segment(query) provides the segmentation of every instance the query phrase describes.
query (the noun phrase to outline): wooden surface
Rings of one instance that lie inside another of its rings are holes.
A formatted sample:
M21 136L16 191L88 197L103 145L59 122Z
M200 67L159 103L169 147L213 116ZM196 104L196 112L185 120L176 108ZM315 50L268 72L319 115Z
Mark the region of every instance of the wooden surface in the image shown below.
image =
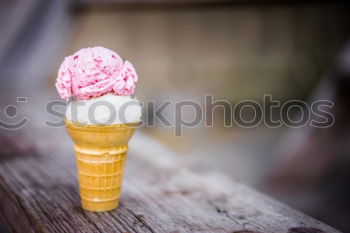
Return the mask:
M168 6L174 6L205 5L209 5L238 4L247 3L264 4L268 3L270 4L274 3L275 4L279 2L271 0L77 0L74 2L81 4L88 4L96 6L97 5L106 4L118 6L132 5L133 6L148 6L146 5L153 6L157 5ZM288 0L280 1L280 2L285 3L289 3L294 4L292 3L298 2L302 4L309 3L313 3L318 2L314 0L292 1ZM325 2L332 2L330 1L322 1Z
M170 232L285 232L293 233L298 232L309 233L336 232L336 230L316 220L271 199L244 185L233 181L221 174L210 172L199 174L187 170L181 160L155 141L141 132L136 133L131 143L131 148L128 158L120 206L117 210L103 213L84 212L80 206L75 160L71 141L63 128L48 128L36 123L37 127L27 126L17 131L1 131L0 152L0 219L11 232Z

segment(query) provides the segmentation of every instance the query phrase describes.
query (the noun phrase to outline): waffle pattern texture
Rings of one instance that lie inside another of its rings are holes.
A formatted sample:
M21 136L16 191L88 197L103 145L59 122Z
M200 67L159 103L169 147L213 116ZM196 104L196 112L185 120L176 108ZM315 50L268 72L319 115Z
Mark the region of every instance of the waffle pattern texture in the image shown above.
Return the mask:
M118 207L122 184L126 158L128 147L127 145L135 129L132 125L122 124L103 126L95 126L91 125L85 126L81 126L75 125L71 122L66 122L67 129L75 144L74 148L76 153L81 202L84 209L90 211L107 211L112 210Z

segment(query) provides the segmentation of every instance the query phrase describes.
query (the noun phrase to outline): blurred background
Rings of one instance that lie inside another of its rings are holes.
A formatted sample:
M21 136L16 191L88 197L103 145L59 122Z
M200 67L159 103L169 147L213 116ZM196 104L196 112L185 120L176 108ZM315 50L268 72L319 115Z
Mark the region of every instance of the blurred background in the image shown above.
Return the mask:
M215 100L226 100L232 103L242 100L252 100L262 102L264 94L271 94L275 100L283 102L294 99L303 100L310 103L315 100L324 99L336 102L331 112L335 115L335 124L330 128L318 129L307 126L296 129L284 127L268 128L262 125L248 130L237 126L224 127L225 112L219 108L214 111L214 127L208 129L202 125L195 128L184 129L183 137L175 138L173 128L164 127L159 121L154 128L143 127L141 131L163 144L179 156L193 170L200 172L210 170L220 171L261 191L344 232L350 232L350 184L350 129L348 120L350 108L350 17L348 5L342 2L245 0L234 1L196 0L189 1L183 0L82 0L78 1L28 0L2 0L0 4L0 65L1 119L4 119L4 107L14 101L14 96L28 97L28 103L22 105L35 111L44 111L45 101L59 98L54 87L57 71L64 57L84 47L101 46L117 51L121 56L133 62L140 77L135 95L142 101L152 100L159 104L165 101L194 100L204 105L204 94L213 94ZM173 116L174 109L170 108L164 112L169 117ZM149 112L144 108L144 121L150 117ZM38 118L30 124L42 124ZM194 113L188 110L187 114L190 118Z

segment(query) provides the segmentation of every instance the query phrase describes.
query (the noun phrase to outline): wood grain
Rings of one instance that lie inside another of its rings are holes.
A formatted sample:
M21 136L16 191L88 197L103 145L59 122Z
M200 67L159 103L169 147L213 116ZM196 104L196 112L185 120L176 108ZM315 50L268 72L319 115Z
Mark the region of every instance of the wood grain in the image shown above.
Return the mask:
M73 145L64 128L45 128L36 122L35 127L28 125L18 131L0 131L0 218L11 232L99 232L103 233L114 232L244 232L286 232L293 233L298 232L317 233L338 231L316 220L286 206L240 183L233 181L224 175L208 171L200 174L188 170L181 160L161 145L143 133L137 132L131 142L127 163L120 207L115 211L100 213L84 212L80 206L75 160ZM41 122L40 116L31 118Z

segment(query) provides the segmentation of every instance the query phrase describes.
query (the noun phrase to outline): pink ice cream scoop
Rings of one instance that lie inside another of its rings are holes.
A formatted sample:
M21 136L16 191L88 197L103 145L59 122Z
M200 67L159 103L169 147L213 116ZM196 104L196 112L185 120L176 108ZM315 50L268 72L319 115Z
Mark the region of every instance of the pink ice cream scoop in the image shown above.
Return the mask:
M107 93L113 93L122 96L129 96L134 92L138 78L137 74L133 65L128 61L123 62L122 58L116 53L111 50L101 47L94 47L90 48L85 48L80 50L74 54L65 58L59 69L56 83L56 87L61 98L68 101L71 96L75 96L79 100L86 100L95 97L101 96Z

